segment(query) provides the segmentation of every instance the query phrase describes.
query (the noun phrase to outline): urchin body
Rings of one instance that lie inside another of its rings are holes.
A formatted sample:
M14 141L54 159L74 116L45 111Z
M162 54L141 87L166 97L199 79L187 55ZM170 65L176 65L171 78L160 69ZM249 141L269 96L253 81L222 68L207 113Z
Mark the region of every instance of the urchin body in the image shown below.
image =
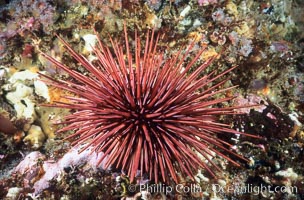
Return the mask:
M214 98L216 94L224 92L233 88L222 88L226 80L219 81L224 75L230 72L233 68L218 74L214 72L201 76L212 60L211 59L198 66L192 73L188 73L200 58L203 50L199 51L189 63L183 62L189 55L194 43L185 50L181 50L169 59L164 59L164 52L157 50L158 38L154 36L154 32L147 33L144 46L142 48L140 38L135 33L135 44L133 48L129 47L128 35L125 27L125 45L120 44L111 40L112 48L106 47L100 40L94 50L97 61L92 64L83 56L75 52L64 40L60 38L71 55L89 72L89 77L69 68L48 55L42 53L45 57L58 67L67 72L74 79L70 81L56 80L48 77L50 85L75 93L78 97L66 96L70 103L58 102L49 106L76 109L77 111L65 117L64 126L59 132L73 130L74 134L68 137L74 145L85 144L84 149L93 146L93 151L104 152L104 156L98 162L105 161L105 168L110 166L127 171L132 182L138 171L148 174L155 182L173 180L178 183L178 174L183 177L187 176L193 179L199 168L205 168L210 174L215 175L215 170L220 170L218 166L214 164L210 158L214 153L237 165L234 161L224 154L224 151L244 159L230 149L230 144L218 138L216 134L223 133L242 134L217 121L217 116L222 115L235 114L236 107L217 108L217 104L229 101L231 97L218 99ZM200 156L204 157L205 161L201 160Z

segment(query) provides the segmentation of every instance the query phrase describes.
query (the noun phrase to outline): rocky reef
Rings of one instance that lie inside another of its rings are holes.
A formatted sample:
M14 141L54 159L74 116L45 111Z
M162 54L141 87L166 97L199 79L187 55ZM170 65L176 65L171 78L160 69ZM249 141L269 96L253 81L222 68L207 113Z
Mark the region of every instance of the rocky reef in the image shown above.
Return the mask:
M9 0L0 2L0 170L0 199L169 199L304 199L304 193L304 149L304 69L304 3L300 0L271 0L265 1L243 0L117 0L85 1ZM217 178L207 176L202 168L193 181L180 179L180 184L154 183L144 176L137 175L135 182L130 182L124 171L112 168L105 169L102 164L96 166L96 160L103 155L85 151L78 153L79 147L72 147L68 141L63 139L72 133L68 132L55 133L65 125L60 123L71 110L48 107L44 105L59 101L67 101L63 98L68 92L46 84L41 75L46 75L65 80L70 80L68 74L55 66L42 56L40 52L45 52L71 68L81 73L88 73L69 56L56 35L63 37L76 51L84 55L93 64L96 58L92 51L96 43L97 33L104 43L111 46L110 37L118 41L123 40L123 28L125 23L130 36L137 32L140 37L148 30L154 29L161 37L159 47L165 51L169 46L171 52L164 56L170 56L189 44L195 44L190 55L195 55L202 48L206 49L199 59L202 62L214 56L214 60L209 70L218 69L223 72L233 66L237 66L229 75L229 80L224 86L238 85L233 91L218 95L222 97L235 97L229 104L235 106L249 106L238 111L244 114L228 117L220 117L221 121L229 124L236 130L260 136L261 139L223 135L221 139L233 144L234 150L249 160L241 162L242 167L236 167L222 158L214 155L211 159L223 169Z

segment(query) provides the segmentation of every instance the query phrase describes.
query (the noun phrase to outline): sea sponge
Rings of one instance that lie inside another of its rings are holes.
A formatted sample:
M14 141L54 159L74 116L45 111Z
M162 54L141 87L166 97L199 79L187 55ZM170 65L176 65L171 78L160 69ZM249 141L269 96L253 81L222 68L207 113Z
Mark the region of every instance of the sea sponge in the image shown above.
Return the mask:
M32 125L29 130L28 133L28 135L24 138L23 142L30 146L34 149L36 149L40 148L43 144L46 138L46 137L41 128L41 127L34 125Z

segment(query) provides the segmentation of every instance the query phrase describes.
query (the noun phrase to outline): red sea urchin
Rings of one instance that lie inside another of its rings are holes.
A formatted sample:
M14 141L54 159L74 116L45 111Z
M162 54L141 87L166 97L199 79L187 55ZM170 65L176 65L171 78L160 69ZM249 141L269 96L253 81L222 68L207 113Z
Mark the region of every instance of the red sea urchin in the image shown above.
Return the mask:
M218 115L235 114L236 107L230 107L220 108L211 106L231 100L231 97L215 99L215 95L232 89L233 87L220 89L226 81L218 80L233 69L233 68L216 75L214 71L202 77L202 73L210 63L211 59L197 67L190 75L189 71L199 59L204 50L201 50L187 65L184 60L189 56L194 44L190 45L185 51L181 50L168 59L164 59L164 53L157 48L159 36L155 36L153 31L147 32L144 48L142 48L140 39L135 32L134 51L131 51L126 28L124 28L126 44L122 45L111 39L112 48L105 46L99 39L98 44L93 51L98 60L93 64L84 57L73 50L70 45L58 36L65 46L68 52L88 71L90 75L85 75L77 71L70 69L50 56L42 53L52 63L69 74L74 79L70 81L58 80L46 76L50 84L73 93L77 96L66 96L70 103L57 102L48 106L72 109L78 110L65 117L63 124L67 125L58 132L71 130L76 131L67 138L73 140L72 145L85 144L84 148L93 147L93 151L105 152L98 164L105 160L105 168L110 166L127 171L132 182L138 170L142 173L146 173L156 182L160 180L166 182L169 178L168 173L174 181L178 182L178 174L193 178L199 168L203 168L215 177L214 169L220 170L218 166L214 164L210 157L214 153L237 165L239 164L224 154L233 154L241 159L245 159L231 150L231 145L216 136L220 133L245 134L231 129L226 125L217 121ZM206 164L207 160L211 165ZM200 160L204 157L205 161Z

